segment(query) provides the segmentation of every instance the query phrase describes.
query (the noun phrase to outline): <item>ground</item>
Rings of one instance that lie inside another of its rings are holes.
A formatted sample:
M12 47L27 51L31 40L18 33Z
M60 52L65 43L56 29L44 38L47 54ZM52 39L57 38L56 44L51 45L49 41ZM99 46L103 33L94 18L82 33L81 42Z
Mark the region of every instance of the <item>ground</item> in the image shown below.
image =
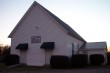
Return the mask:
M108 69L76 69L64 70L66 69L58 70L43 70L29 71L8 71L10 72L6 71L0 72L1 73L110 73L110 68Z
M93 67L89 66L85 68L81 68L71 69L55 69L49 68L35 67L29 66L31 67L27 66L29 67L25 66L21 66L13 68L7 67L2 64L0 64L0 73L110 73L110 66L91 66Z

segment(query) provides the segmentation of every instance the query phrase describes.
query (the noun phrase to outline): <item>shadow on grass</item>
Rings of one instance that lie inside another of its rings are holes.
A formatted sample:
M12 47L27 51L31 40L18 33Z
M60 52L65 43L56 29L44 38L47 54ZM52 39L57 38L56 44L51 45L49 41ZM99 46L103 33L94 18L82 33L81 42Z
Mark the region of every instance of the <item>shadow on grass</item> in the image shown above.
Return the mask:
M17 72L22 71L28 71L26 72L31 71L37 71L35 72L39 71L43 71L44 69L44 71L57 70L72 70L85 69L105 69L110 68L110 65L100 66L89 66L82 68L77 68L63 69L57 69L48 67L44 67L30 66L22 65L15 67L8 67L3 64L5 63L0 63L0 71L19 71Z
M49 68L43 67L31 66L22 65L15 67L8 67L6 66L2 63L0 63L0 71L37 71L46 69L50 69Z

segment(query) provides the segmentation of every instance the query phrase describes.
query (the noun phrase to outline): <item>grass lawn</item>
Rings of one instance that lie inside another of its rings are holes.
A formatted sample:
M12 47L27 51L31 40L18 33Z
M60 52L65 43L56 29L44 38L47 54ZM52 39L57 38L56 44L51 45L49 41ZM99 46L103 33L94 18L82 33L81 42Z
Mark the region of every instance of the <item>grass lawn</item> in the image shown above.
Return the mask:
M6 66L2 63L0 63L0 71L37 71L45 69L50 69L48 68L39 67L33 66L24 66L12 67L8 67Z
M108 66L88 66L84 68L80 68L70 69L55 69L43 67L29 66L24 66L26 65L15 67L11 68L13 67L8 67L3 64L5 63L0 63L0 71L37 71L35 72L45 70L45 71L56 70L75 70L82 69L80 70L84 69L86 70L87 69L105 69L109 68L110 70L110 65Z

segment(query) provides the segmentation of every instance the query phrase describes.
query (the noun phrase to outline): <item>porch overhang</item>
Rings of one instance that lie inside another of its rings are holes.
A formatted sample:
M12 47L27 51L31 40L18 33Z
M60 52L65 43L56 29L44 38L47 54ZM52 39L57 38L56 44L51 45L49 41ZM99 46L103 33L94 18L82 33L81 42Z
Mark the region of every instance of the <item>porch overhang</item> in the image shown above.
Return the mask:
M44 42L41 46L40 48L43 49L47 50L46 49L52 50L50 49L54 49L54 44L55 46L54 42Z
M16 49L23 50L27 50L28 48L28 43L20 43L22 44L18 44L18 47L17 45Z

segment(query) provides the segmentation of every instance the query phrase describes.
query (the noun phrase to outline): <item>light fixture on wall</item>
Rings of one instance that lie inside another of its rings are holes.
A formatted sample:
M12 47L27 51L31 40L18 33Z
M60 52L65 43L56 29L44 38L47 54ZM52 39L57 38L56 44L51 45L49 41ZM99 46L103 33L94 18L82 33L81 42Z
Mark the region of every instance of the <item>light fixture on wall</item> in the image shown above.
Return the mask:
M40 27L36 27L36 30L40 29L38 28Z

